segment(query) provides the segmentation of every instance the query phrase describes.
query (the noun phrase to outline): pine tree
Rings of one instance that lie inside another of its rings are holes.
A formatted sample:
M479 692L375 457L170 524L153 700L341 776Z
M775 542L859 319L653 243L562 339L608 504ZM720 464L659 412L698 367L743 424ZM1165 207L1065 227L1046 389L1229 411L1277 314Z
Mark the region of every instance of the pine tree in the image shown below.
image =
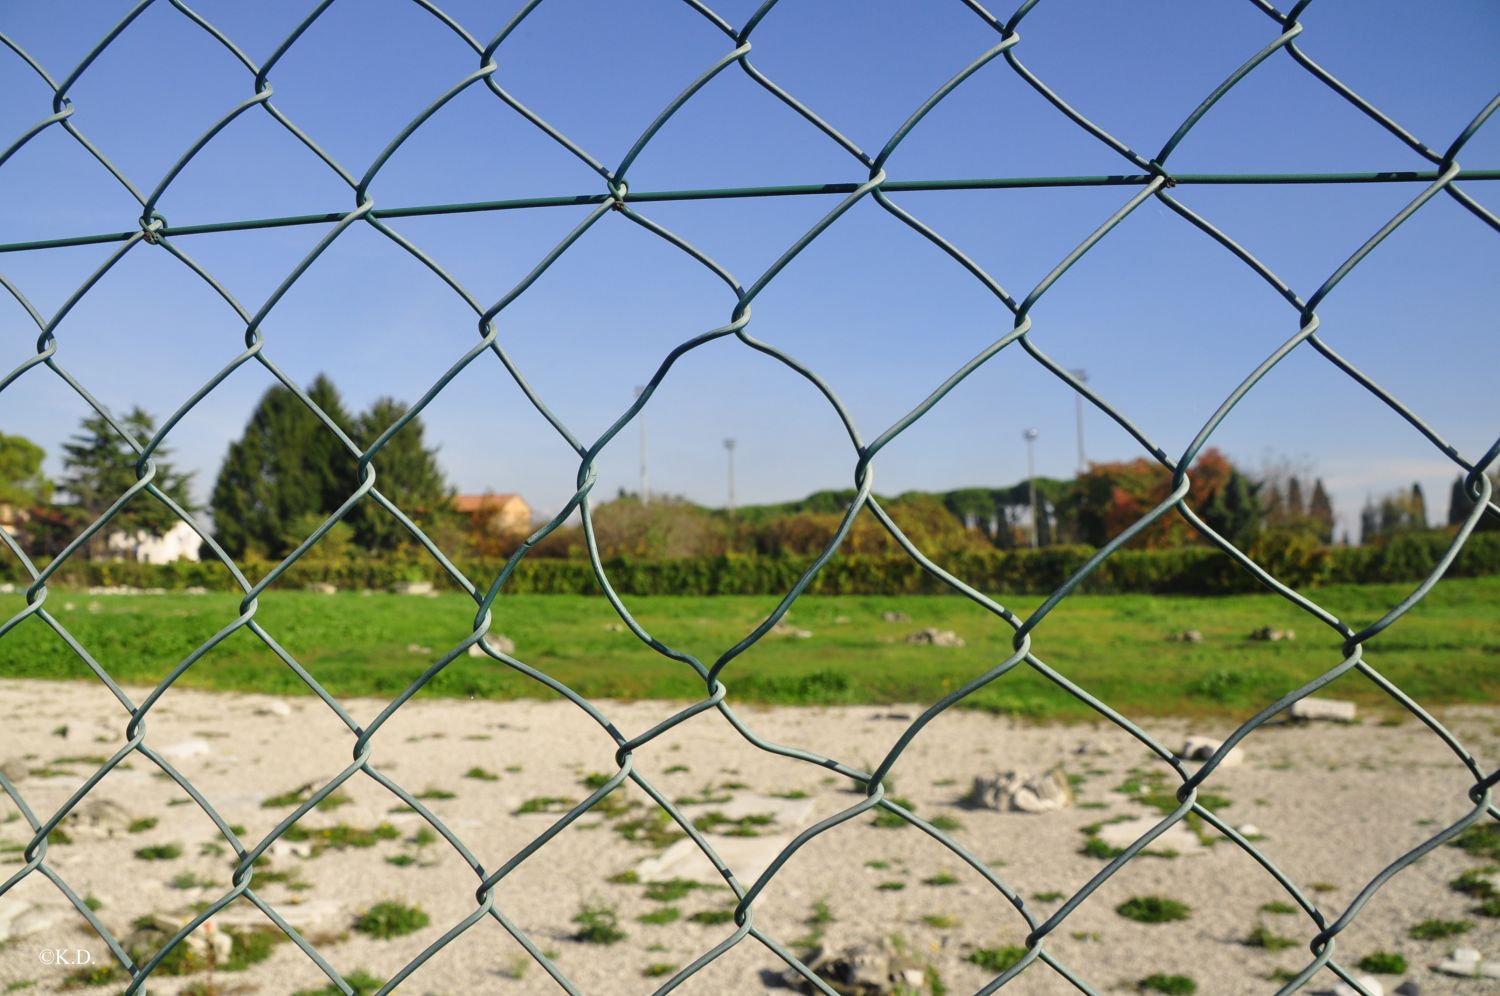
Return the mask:
M376 472L375 487L423 529L442 519L451 507L452 494L437 460L437 450L424 446L422 421L416 416L391 438L373 458L372 465ZM354 543L370 550L384 551L415 542L406 528L392 515L367 495L351 512L347 520L354 529ZM363 447L367 447L407 412L409 406L392 398L381 397L355 421L355 439Z
M1334 533L1335 517L1331 502L1321 478L1315 480L1314 488L1309 503L1307 513L1309 519L1315 525L1319 539L1325 544L1332 543Z
M1214 496L1213 500L1203 509L1202 516L1207 525L1230 542L1242 546L1258 532L1262 523L1264 509L1258 494L1261 485L1254 483L1236 470L1231 472L1225 484Z
M315 517L326 517L357 489L356 458L296 395L278 383L263 395L241 438L230 445L211 496L217 540L232 557L251 553L280 559L306 537L296 533ZM308 397L345 433L352 422L332 382L320 373L307 390Z
M1410 528L1421 529L1427 529L1429 524L1426 512L1424 492L1419 482L1414 482L1411 489L1410 498Z
M65 507L79 529L93 522L137 482L138 452L99 414L84 418L79 432L63 445L63 475L58 484L68 497ZM88 546L87 554L92 556L102 548L104 534L118 531L131 534L143 531L152 536L161 536L180 521L177 514L143 489L134 496ZM170 451L163 445L151 454L156 473L151 483L186 511L194 511L190 494L191 474L176 472L169 459ZM142 445L157 432L152 416L136 406L118 421Z
M1363 546L1370 543L1381 533L1380 513L1372 499L1368 496L1360 515L1361 527L1360 541Z
M1285 513L1289 525L1298 525L1306 514L1303 501L1301 484L1297 476L1292 476L1287 480L1285 503Z

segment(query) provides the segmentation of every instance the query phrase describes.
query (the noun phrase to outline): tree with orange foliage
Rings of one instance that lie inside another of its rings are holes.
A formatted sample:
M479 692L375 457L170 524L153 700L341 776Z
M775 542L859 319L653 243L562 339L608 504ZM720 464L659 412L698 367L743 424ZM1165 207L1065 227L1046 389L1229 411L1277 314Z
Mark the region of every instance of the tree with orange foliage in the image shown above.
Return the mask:
M1153 460L1138 458L1127 462L1094 463L1078 477L1068 511L1075 523L1080 540L1099 547L1123 532L1167 499L1172 489L1170 471ZM1212 529L1234 542L1241 542L1258 529L1258 503L1255 499L1255 486L1239 472L1222 452L1212 448L1202 451L1190 469L1187 503ZM1173 510L1157 519L1132 541L1137 547L1164 548L1205 542L1201 534L1180 514Z

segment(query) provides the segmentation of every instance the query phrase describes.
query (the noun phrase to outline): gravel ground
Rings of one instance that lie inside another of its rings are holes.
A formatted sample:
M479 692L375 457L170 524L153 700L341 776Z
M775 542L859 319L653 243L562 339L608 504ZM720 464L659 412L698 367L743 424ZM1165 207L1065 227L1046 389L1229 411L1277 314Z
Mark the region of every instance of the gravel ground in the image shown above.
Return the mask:
M1120 730L1104 725L1038 725L973 713L946 714L919 734L892 773L893 791L926 818L953 822L952 836L993 868L1045 920L1107 863L1082 853L1089 825L1155 815L1142 796L1170 786L1171 770ZM1219 770L1207 786L1223 819L1264 836L1257 844L1333 919L1388 862L1467 812L1468 773L1428 729L1407 722L1265 726L1243 744L1244 763ZM648 797L629 783L610 796L611 814L588 813L513 871L496 887L496 905L586 993L646 993L732 931L732 893L704 862L681 861L652 834ZM1262 910L1289 897L1255 861L1228 841L1177 831L1117 873L1052 931L1046 948L1100 992L1132 991L1152 973L1192 976L1200 993L1273 993L1277 974L1303 967L1315 928L1306 914ZM949 993L973 992L995 976L969 959L1023 944L1028 929L1015 908L971 869L920 829L882 827L867 813L807 843L769 884L755 904L754 925L796 949L820 935L833 947L887 939L910 967L931 968ZM388 978L474 909L476 874L445 840L422 841L422 820L373 779L359 772L341 788L347 803L308 814L298 826L379 832L353 841L318 834L257 864L256 890L310 937L336 970ZM560 802L582 799L591 773L613 773L613 740L568 703L416 700L406 704L373 740L372 764L426 801L489 870L498 867L558 818ZM293 809L265 801L330 779L351 762L354 736L317 700L170 690L151 712L146 743L168 754L228 821L256 842ZM52 845L46 863L81 895L97 899L100 919L120 937L148 913L179 922L230 888L230 855L213 823L142 755L104 778L88 797L111 801L103 831L72 827L70 843ZM800 830L859 801L847 781L819 767L756 750L716 713L703 713L637 751L635 766L670 799L697 798L684 812L718 822L712 839L745 884ZM1406 972L1379 976L1387 994L1408 978L1425 994L1497 992L1500 982L1438 976L1431 968L1461 944L1500 958L1500 920L1485 917L1448 882L1485 866L1483 858L1443 846L1392 880L1338 938L1337 955L1349 966L1378 950L1405 955ZM0 755L35 813L51 814L121 741L125 713L100 684L0 681ZM74 969L41 964L44 951L81 949L106 962L109 950L39 873L0 896L0 926L41 925L0 944L0 992L59 993ZM740 714L759 735L867 768L877 763L917 711L917 707L749 708ZM484 917L401 985L413 994L560 991L497 922ZM295 946L283 943L247 970L153 977L152 993L287 993L326 986L326 978ZM1061 763L1073 781L1077 806L1045 814L980 811L961 802L974 778L1009 769L1042 771ZM782 964L750 937L679 989L687 994L762 991ZM1486 770L1498 763L1500 707L1468 707L1442 715ZM413 932L380 940L353 928L361 914L383 902L419 907L428 922ZM601 708L627 737L642 732L680 708L668 702L602 703ZM1135 896L1165 896L1188 906L1184 920L1136 923L1116 908ZM1189 732L1221 738L1233 727L1224 720L1150 721L1148 731L1173 747ZM625 939L609 945L581 941L575 917L588 908L611 912ZM1075 991L1039 961L1005 990L1025 994ZM0 880L21 867L25 823L0 822ZM609 881L632 871L639 878L699 878L702 884L665 901L651 898L644 882ZM270 921L241 899L215 917L222 930L247 930ZM1471 922L1462 938L1414 940L1409 929L1428 919ZM1292 943L1276 951L1244 943L1257 926ZM384 703L360 699L344 704L358 723L370 723ZM1328 991L1337 980L1325 970L1307 991ZM120 982L69 991L118 992ZM136 852L176 844L157 860Z

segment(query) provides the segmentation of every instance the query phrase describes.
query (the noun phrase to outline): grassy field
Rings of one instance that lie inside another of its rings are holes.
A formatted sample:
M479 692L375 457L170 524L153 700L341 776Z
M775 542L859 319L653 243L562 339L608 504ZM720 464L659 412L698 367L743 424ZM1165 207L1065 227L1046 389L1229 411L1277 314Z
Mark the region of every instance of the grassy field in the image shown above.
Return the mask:
M1035 653L1073 680L1130 714L1247 713L1339 662L1339 639L1331 631L1275 596L1078 595L1066 600L1034 634ZM929 702L1008 656L1011 628L957 597L807 597L796 602L789 621L812 637L771 636L730 664L723 677L733 701L776 703ZM336 696L392 696L468 633L474 605L457 594L429 598L349 592L331 596L294 591L265 595L256 619ZM604 599L573 596L513 596L498 601L492 629L514 639L519 657L590 697L690 699L702 695L702 684L686 666L660 657L623 630ZM1424 704L1497 701L1500 692L1500 578L1448 580L1367 648L1366 659ZM156 682L195 647L236 617L237 598L221 594L116 596L54 591L46 605L121 683ZM773 608L772 597L654 597L629 599L634 615L660 640L710 663ZM306 686L253 635L241 629L188 671L180 683L191 687L295 694ZM0 641L0 677L91 678L88 668L41 622L31 617ZM1092 713L1065 692L1024 666L965 700L972 707L1038 717L1081 718ZM460 657L428 686L430 694L504 699L553 694L539 684L491 660ZM1376 618L1409 590L1394 585L1319 588L1318 601L1357 627ZM1376 706L1390 700L1358 674L1342 677L1326 693ZM964 649L907 645L906 635L928 626L953 630L968 642ZM1247 639L1261 626L1296 629L1296 641L1271 643ZM24 606L20 596L0 596L0 616L9 617ZM1169 635L1189 628L1202 631L1200 643L1171 642ZM1019 612L1031 611L1041 599L1025 596L1010 604ZM910 621L885 621L891 611L907 613Z

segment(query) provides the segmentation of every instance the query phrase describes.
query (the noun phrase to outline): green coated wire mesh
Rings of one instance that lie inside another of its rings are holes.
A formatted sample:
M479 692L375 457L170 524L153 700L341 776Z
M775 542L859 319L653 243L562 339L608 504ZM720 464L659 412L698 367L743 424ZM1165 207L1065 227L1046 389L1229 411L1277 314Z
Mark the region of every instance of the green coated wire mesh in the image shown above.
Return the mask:
M130 978L127 993L140 993L174 947L222 908L242 898L258 907L344 992L353 991L317 950L255 888L257 862L292 825L351 778L371 778L421 815L474 871L474 909L393 976L380 992L392 990L483 917L497 920L565 992L578 991L563 971L503 909L495 888L509 873L629 779L656 802L713 862L738 897L730 933L660 985L669 992L747 938L763 945L823 993L833 993L782 941L756 925L756 900L789 857L810 840L875 808L919 828L1002 894L1026 925L1026 954L983 987L989 993L1028 972L1054 973L1088 993L1087 966L1063 964L1047 943L1078 906L1164 832L1194 813L1254 859L1308 918L1310 959L1279 991L1293 992L1326 967L1360 992L1366 991L1337 956L1338 937L1391 878L1480 819L1500 816L1491 797L1500 772L1485 773L1447 728L1364 659L1365 647L1430 592L1485 513L1499 513L1486 472L1500 454L1500 439L1482 454L1463 454L1318 336L1318 306L1378 244L1436 197L1449 197L1497 233L1500 219L1465 192L1460 180L1500 180L1500 170L1463 170L1457 156L1500 104L1492 98L1447 145L1428 146L1319 65L1301 46L1303 0L1284 12L1265 0L1247 0L1267 18L1265 46L1207 95L1155 155L1142 154L1083 115L1022 62L1020 26L1040 0L1026 0L1008 19L963 0L988 48L917 107L877 152L862 148L756 67L751 38L779 0L766 0L743 25L733 25L700 0L682 1L723 35L723 53L657 115L614 166L607 165L505 90L497 56L542 0L529 0L493 39L479 39L431 0L411 0L473 51L474 66L411 121L360 174L337 161L275 105L276 65L335 1L323 0L259 63L184 0L141 0L62 78L1 32L0 43L44 80L53 93L50 111L0 152L0 167L36 136L59 128L97 159L141 205L137 230L0 245L2 253L38 253L67 244L118 243L118 248L48 318L1 272L0 281L40 329L35 354L0 380L0 392L24 377L56 376L108 422L138 454L135 483L50 562L38 567L7 532L0 539L30 577L24 610L0 624L0 639L20 625L51 628L107 687L128 715L127 740L55 813L37 812L4 773L0 783L32 828L23 867L0 884L0 896L31 875L47 877L99 934ZM853 441L856 491L834 540L756 629L709 664L666 645L642 628L616 595L593 542L589 503L597 456L650 400L679 357L726 336L777 360L817 386ZM1299 347L1315 351L1408 422L1461 471L1475 506L1428 577L1388 613L1365 625L1350 624L1280 581L1206 525L1185 503L1192 484L1186 470L1233 407L1275 366ZM1173 475L1171 496L1110 543L1024 619L943 570L902 534L871 493L871 468L878 453L969 375L1007 348L1020 349L1126 431ZM1157 518L1178 515L1248 572L1337 635L1328 670L1245 721L1201 767L1190 769L1142 729L1032 653L1032 632L1104 560ZM992 867L886 794L882 781L923 726L976 690L1017 669L1030 669L1060 686L1143 744L1178 776L1178 807L1114 858L1045 920ZM764 739L732 707L724 669L772 629L836 550L856 516L865 510L874 515L914 561L953 590L1014 628L1013 654L923 711L872 770ZM1154 200L1217 243L1285 298L1295 331L1242 380L1181 454L1172 456L1034 342L1031 312L1059 278L1141 205ZM1235 744L1292 704L1351 670L1361 674L1425 724L1473 777L1466 814L1381 870L1332 920L1250 840L1200 801L1200 792ZM1012 317L1011 329L965 363L914 409L872 439L865 439L820 375L754 335L750 306L790 261L866 197L919 234L985 287ZM488 867L420 800L379 767L375 748L382 727L422 686L477 644L491 658L574 703L615 739L617 769L607 781L499 867ZM589 230L613 212L663 240L721 279L733 298L726 322L671 349L634 403L595 441L580 440L528 387L497 336L497 318ZM355 444L276 363L263 326L289 289L327 248L355 225L367 225L429 268L475 313L477 338L407 413L364 450ZM368 725L361 727L257 619L257 610L287 569L360 502L374 502L393 514L475 603L472 634L439 658ZM377 486L380 450L467 366L497 361L579 458L576 494L493 578L469 579ZM298 396L357 459L360 485L340 508L257 583L251 583L204 526L155 485L154 455L181 419L238 368L256 363ZM263 641L350 730L353 759L260 840L242 839L188 779L146 741L148 715L173 682L241 628ZM178 664L150 695L136 703L47 607L50 578L142 490L180 516L217 552L242 594L239 614ZM135 961L48 859L48 837L101 779L137 753L179 784L213 821L238 860L231 885L148 959ZM62 363L56 332L72 310L127 254L165 252L207 284L245 324L245 349L199 389L148 439L135 438ZM602 709L524 661L484 643L494 601L531 547L576 512L581 514L597 583L635 639L700 676L703 699L637 737L624 738ZM75 125L69 91L144 10L168 5L242 65L252 92L187 149L155 187L144 193ZM751 747L811 764L848 779L864 796L858 803L801 831L755 882L740 882L685 815L633 765L633 752L695 715L716 711ZM1168 163L1175 148L1226 93L1272 58L1287 58L1432 166L1423 172L1278 175L1172 174ZM867 179L846 184L636 193L626 183L630 167L664 125L716 75L743 72L856 160ZM997 58L1076 126L1123 158L1132 173L1109 176L916 181L889 177L886 161L918 123L976 71ZM572 197L392 208L375 206L367 190L388 159L441 107L471 87L488 92L598 174L601 189ZM1409 183L1420 191L1310 294L1292 289L1232 238L1172 196L1179 184L1232 183ZM1126 201L1026 294L1015 297L956 246L892 198L905 190L1082 185L1130 187ZM355 195L348 212L174 227L156 208L180 172L238 116L264 113L318 156ZM587 216L508 293L489 305L477 299L436 260L385 223L393 217L591 204ZM763 273L745 284L639 208L657 200L826 195L834 206ZM332 223L327 233L258 308L244 306L182 247L181 239L194 233Z

